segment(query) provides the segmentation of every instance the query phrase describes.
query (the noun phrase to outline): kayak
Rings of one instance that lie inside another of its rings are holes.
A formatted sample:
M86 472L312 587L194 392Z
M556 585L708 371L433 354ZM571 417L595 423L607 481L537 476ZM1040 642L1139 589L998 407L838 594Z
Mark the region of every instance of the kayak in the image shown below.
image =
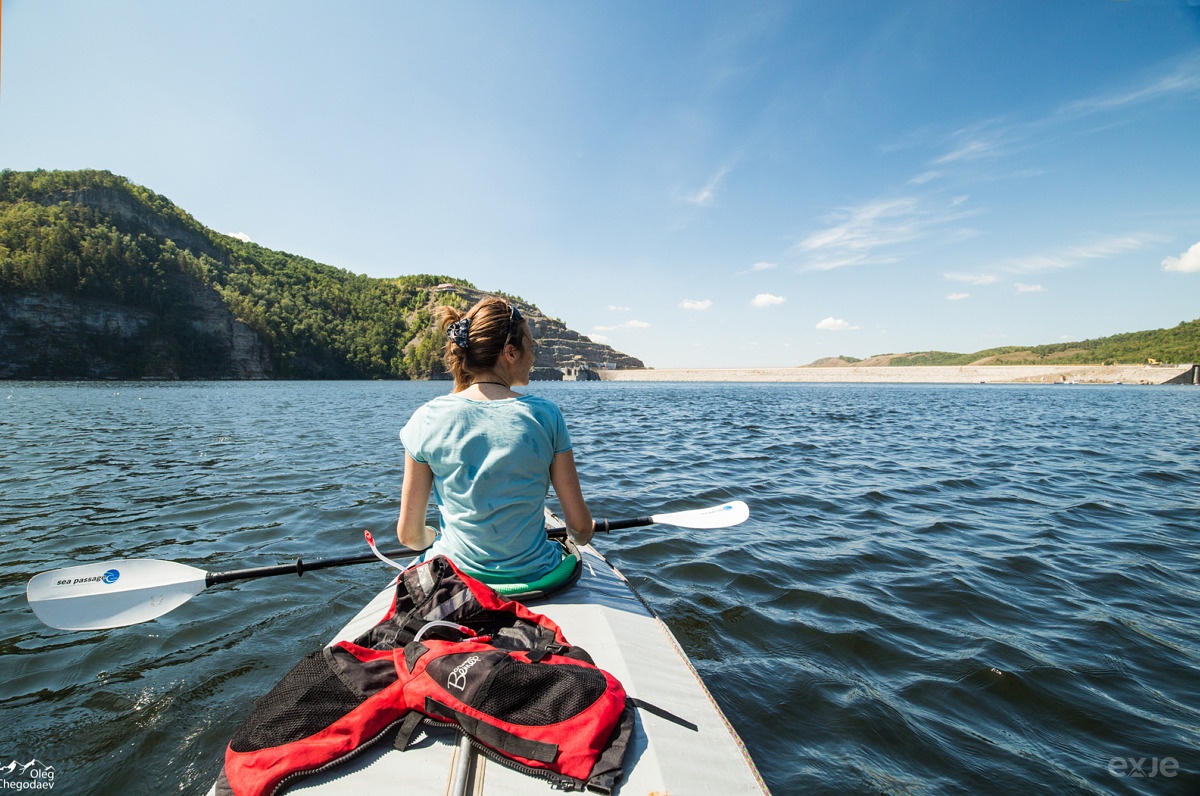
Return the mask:
M743 744L704 685L676 638L615 567L589 544L578 548L582 561L578 580L566 589L524 604L558 624L571 644L588 650L598 666L614 675L632 698L647 702L693 724L692 728L645 710L638 710L633 740L625 756L625 774L616 792L630 794L765 794L769 792ZM478 796L521 796L551 790L549 785L487 758L449 728L426 727L403 752L384 741L368 747L354 758L294 782L286 792L319 796L356 796L402 788L408 794L474 794ZM395 580L379 592L329 643L358 638L381 620L394 600ZM562 527L561 522L548 513L547 527Z

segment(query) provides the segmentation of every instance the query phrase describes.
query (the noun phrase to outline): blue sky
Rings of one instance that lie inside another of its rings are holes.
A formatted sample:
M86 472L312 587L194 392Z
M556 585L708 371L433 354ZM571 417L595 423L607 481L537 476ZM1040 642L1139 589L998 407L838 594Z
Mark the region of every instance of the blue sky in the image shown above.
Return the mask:
M824 356L1038 344L1171 326L1200 314L1200 0L905 0L782 2L210 2L11 0L4 3L0 71L0 168L108 169L163 194L213 229L374 277L436 272L521 296L576 329L658 367L792 366Z

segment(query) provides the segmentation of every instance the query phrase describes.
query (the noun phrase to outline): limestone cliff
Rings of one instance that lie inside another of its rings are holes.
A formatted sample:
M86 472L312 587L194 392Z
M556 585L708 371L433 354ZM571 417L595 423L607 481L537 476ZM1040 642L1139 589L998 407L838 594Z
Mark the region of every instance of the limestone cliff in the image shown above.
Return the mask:
M215 290L198 282L179 278L173 284L172 314L168 319L147 308L106 301L80 298L52 292L0 293L0 379L259 379L273 376L273 367L267 346L258 334L234 317Z
M594 342L585 336L568 328L559 319L546 316L536 306L515 298L510 298L529 323L536 341L535 378L561 380L563 370L584 368L593 370L641 368L645 367L641 360L620 352L607 345ZM448 296L457 296L462 306L469 306L489 294L474 288L453 284L442 284L431 290L430 308L446 302Z

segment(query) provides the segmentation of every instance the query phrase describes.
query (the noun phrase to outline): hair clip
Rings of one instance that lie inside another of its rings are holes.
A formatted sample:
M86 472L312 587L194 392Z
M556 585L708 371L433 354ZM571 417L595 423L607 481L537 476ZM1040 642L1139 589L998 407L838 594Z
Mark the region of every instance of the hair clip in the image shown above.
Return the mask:
M451 324L447 329L447 337L455 343L459 348L466 350L468 347L468 338L471 321L470 317L462 317Z

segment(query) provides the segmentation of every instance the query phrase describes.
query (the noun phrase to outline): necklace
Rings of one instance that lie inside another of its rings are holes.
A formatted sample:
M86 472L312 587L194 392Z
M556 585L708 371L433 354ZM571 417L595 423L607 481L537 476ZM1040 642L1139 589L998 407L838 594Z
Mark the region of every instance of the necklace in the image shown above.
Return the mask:
M484 381L472 381L472 386L478 385L489 384L510 388L510 385L506 384L502 382Z

